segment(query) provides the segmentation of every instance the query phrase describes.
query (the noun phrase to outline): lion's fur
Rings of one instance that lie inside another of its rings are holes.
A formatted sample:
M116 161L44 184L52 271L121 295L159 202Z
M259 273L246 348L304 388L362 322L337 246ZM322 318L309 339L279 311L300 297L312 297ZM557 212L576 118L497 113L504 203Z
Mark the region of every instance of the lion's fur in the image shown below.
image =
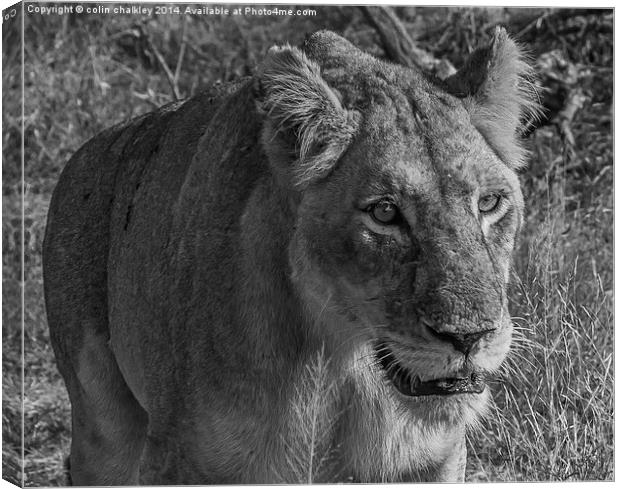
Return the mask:
M528 70L515 44L499 30L491 47L482 49L459 75L441 84L418 72L375 59L331 32L316 32L301 49L288 46L272 49L254 77L228 90L204 94L108 130L81 148L64 169L51 203L44 247L44 278L51 339L72 402L73 432L70 475L75 484L174 484L313 482L350 477L360 481L460 480L464 470L464 433L484 411L488 394L404 399L383 375L372 342L383 338L409 370L424 380L449 376L467 364L490 373L499 367L509 346L511 330L505 295L510 256L521 221L522 199L514 169L522 164L524 153L516 136L521 115L534 106L519 82ZM365 209L367 199L388 193L398 199L408 227L377 227ZM510 206L496 222L479 221L472 211L480 188L502 191ZM490 330L467 358L428 334L428 321L442 334Z

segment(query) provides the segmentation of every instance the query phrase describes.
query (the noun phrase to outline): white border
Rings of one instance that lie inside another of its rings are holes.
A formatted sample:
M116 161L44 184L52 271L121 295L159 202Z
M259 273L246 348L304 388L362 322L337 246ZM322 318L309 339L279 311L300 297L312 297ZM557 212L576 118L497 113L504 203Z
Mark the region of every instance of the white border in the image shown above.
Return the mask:
M422 0L392 0L385 2L381 2L365 0L342 0L335 2L322 0L308 1L285 1L281 0L255 1L226 0L221 2L203 1L190 2L178 0L140 0L132 2L99 2L95 1L69 2L56 1L47 3L150 3L166 4L175 3L202 4L209 3L218 5L231 4L250 4L254 3L266 5L273 4L318 5L366 5L385 4L389 5L442 6L521 7L544 8L615 8L615 2L595 0L585 2L548 0L538 1L522 1L504 2L480 0L467 4L453 0L434 1ZM615 202L617 201L615 143L618 134L615 113L614 109L614 293L619 274L615 266L615 258L617 249L617 214L615 210ZM535 484L540 489L557 486L557 482L549 483L512 482L508 483L485 483L483 487L491 489L516 489ZM578 487L604 489L615 487L614 482L576 482L563 484L580 485ZM615 353L618 349L620 334L615 333L614 337L614 406L618 406L618 393L615 388L617 376L617 364L615 360ZM10 0L0 0L0 5L3 10L13 5L19 8L18 3ZM614 447L615 469L619 468L620 455L616 446L614 437ZM16 487L4 480L0 480L0 489ZM615 110L616 62L614 48L614 108ZM618 432L618 420L616 416L614 425L614 436ZM24 207L23 199L24 195L24 182L22 182L22 220ZM614 318L618 317L618 307L614 300ZM416 484L399 484L399 487L414 487ZM616 44L616 30L614 21L614 47ZM24 149L22 140L22 176L23 174L23 159ZM447 487L447 484L435 484L434 487ZM22 37L23 35L23 22L25 17L22 13ZM22 284L24 270L22 257ZM23 362L22 364L22 391L23 389ZM392 484L376 487L394 487ZM44 2L30 1L23 4ZM2 91L0 86L0 109ZM23 58L23 38L22 40L22 60ZM24 79L22 65L22 84ZM24 109L22 96L22 115ZM22 308L23 306L23 289L22 291ZM22 228L22 244L24 238ZM2 42L0 37L0 52Z

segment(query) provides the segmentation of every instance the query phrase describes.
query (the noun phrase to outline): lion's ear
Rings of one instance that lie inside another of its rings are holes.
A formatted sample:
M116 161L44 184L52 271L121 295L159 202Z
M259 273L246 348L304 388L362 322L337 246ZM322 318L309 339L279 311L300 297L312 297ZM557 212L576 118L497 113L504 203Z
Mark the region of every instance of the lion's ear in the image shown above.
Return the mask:
M264 115L264 126L262 136L263 146L274 169L296 188L303 188L313 181L327 175L348 147L358 127L359 115L356 111L346 109L342 104L337 92L328 85L321 75L319 66L298 49L287 46L271 48L257 75L256 81L258 108Z
M524 165L526 153L519 140L523 121L530 121L540 113L532 69L525 60L523 53L502 27L497 27L490 44L473 52L463 68L446 80L448 91L462 99L470 115L472 121L490 145L511 168L516 169Z

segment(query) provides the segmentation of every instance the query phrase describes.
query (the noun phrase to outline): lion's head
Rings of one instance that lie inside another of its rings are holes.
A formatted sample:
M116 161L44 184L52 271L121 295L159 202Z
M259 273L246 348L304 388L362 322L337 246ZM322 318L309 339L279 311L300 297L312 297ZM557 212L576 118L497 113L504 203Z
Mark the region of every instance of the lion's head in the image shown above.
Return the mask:
M415 408L432 402L453 416L457 405L460 418L479 410L485 398L485 377L499 368L510 346L512 328L506 298L511 256L522 219L523 199L516 171L524 162L524 151L517 138L521 119L534 108L527 67L519 50L503 30L497 30L490 46L476 51L462 70L444 82L434 81L417 71L379 61L332 33L320 32L308 39L302 50L288 47L272 49L258 78L262 94L260 108L267 118L262 141L280 185L288 189L297 217L294 235L288 252L295 285L321 333L333 339L332 347L369 358L380 382L388 378L392 395Z

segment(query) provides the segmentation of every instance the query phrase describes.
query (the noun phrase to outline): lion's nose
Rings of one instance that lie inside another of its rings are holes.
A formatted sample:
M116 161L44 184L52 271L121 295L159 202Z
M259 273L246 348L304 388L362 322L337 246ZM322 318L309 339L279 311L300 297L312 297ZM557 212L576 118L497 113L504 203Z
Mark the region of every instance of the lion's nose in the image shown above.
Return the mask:
M443 332L438 331L432 326L427 324L429 331L438 339L451 343L457 351L467 355L475 344L483 337L494 331L494 329L490 329L468 333L456 333L443 331Z

